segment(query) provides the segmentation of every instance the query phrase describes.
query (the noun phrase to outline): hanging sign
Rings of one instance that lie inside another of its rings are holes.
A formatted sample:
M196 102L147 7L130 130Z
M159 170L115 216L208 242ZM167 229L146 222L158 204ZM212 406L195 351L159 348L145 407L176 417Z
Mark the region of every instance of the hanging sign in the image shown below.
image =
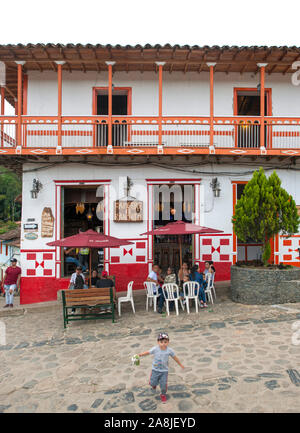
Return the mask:
M24 235L27 240L36 240L38 238L38 234L36 233L27 233Z
M41 237L53 237L54 225L54 219L51 208L47 207L45 207L42 212L41 223Z
M22 226L24 227L24 232L28 232L37 231L38 229L38 224L36 223L26 223Z
M126 201L118 200L114 202L114 222L143 222L143 202L135 200L133 201Z

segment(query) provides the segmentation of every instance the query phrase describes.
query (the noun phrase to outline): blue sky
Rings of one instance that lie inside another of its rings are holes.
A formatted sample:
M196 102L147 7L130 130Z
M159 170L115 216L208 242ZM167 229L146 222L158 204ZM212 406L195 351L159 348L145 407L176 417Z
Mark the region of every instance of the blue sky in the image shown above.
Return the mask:
M0 7L1 16L0 35L0 43L30 43L46 42L61 43L89 43L133 44L158 43L212 45L300 45L299 15L300 7L299 2L288 0L280 3L268 0L235 1L167 0L117 0L111 1L95 0L52 0L48 2L37 0L3 2Z

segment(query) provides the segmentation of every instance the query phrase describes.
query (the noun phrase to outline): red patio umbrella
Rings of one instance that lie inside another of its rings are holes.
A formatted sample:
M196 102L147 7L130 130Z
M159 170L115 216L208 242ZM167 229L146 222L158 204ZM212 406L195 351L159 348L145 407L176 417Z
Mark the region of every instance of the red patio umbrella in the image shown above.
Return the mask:
M224 231L215 229L181 221L178 221L169 223L162 227L140 234L143 235L179 235L180 260L180 266L182 266L182 248L181 246L182 242L181 235L193 234L197 234L201 235L204 234L221 233Z
M75 235L71 236L58 240L47 243L47 245L52 246L65 247L88 248L105 248L118 247L124 245L129 245L133 243L123 239L121 239L99 233L93 230L88 230L85 232L81 232ZM89 274L90 286L91 284L91 255L90 253L89 266Z

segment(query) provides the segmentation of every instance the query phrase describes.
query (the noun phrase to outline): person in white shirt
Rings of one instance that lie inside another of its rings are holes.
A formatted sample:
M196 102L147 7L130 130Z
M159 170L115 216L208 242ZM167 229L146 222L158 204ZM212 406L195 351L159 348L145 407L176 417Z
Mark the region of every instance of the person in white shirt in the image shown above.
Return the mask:
M149 274L146 281L150 282L154 282L156 284L156 288L160 296L158 300L158 313L162 314L162 310L164 303L164 298L163 294L162 289L159 284L159 282L163 283L165 281L160 277L159 272L159 266L157 265L153 265L152 270Z
M68 289L72 290L77 289L87 289L88 287L85 283L85 278L82 272L82 270L81 266L79 266L76 268L76 272L72 274L69 285ZM72 308L72 313L73 315L76 309L74 308Z

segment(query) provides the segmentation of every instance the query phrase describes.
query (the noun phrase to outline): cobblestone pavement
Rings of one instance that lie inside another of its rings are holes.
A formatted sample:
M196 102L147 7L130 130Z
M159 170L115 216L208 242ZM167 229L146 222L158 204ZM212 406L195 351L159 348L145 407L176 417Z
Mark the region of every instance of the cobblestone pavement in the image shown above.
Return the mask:
M130 304L122 304L122 315L114 325L108 320L91 321L71 323L65 331L63 327L61 306L56 302L32 306L19 306L17 297L14 309L0 311L0 320L6 324L7 344L0 346L0 412L186 412L300 412L300 345L292 344L293 323L300 319L300 304L286 304L282 306L249 306L232 303L229 299L227 285L218 285L217 290L218 302L211 307L195 314L193 306L190 315L181 311L177 318L174 312L167 318L151 311L145 312L145 294L135 292L136 316L132 314ZM170 336L170 344L185 367L184 371L170 358L168 401L162 406L158 394L151 391L148 386L152 357L143 358L140 367L131 366L131 355L146 350L156 344L157 332L166 330Z

